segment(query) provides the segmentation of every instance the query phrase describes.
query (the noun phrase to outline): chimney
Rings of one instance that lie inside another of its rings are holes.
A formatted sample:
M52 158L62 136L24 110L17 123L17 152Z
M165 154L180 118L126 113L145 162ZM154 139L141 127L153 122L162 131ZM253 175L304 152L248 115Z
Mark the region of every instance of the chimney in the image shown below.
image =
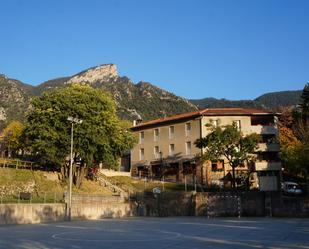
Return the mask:
M134 119L133 122L133 126L135 126L141 123L142 123L143 119L142 121L141 117L137 118L139 119Z
M141 115L136 112L136 110L134 110L132 117L133 115L133 127L141 123L142 123L142 119Z

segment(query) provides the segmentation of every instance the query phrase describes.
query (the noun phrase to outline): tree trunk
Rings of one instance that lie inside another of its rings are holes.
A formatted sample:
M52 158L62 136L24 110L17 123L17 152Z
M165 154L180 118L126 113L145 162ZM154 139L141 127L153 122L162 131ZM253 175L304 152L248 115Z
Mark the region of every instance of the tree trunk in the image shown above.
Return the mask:
M236 186L236 185L235 182L236 184L235 179L235 168L237 167L232 166L232 188L235 188Z
M65 164L61 165L60 171L61 175L61 179L68 179L69 177L69 166L66 162Z
M76 165L76 156L75 156L73 161L72 168L72 181L74 185L78 188L79 188L82 186L83 178L85 177L85 173L87 168L87 165L86 164L82 164L79 166ZM66 163L62 165L60 169L61 177L63 179L69 179L70 165L70 163Z
M83 182L83 178L85 177L86 166L85 165L81 165L78 167L74 167L75 171L74 172L74 183L78 189L79 188L81 187Z

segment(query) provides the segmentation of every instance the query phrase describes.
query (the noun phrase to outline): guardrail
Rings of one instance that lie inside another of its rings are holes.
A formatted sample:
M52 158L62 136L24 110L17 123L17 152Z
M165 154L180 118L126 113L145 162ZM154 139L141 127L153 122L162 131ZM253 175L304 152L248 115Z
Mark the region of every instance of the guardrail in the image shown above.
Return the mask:
M30 203L28 204L35 203L64 203L64 195L63 193L55 192L14 192L16 193L4 194L0 194L0 204L21 204Z
M120 203L124 203L126 199L123 197L119 195L108 196L99 194L89 194L77 193L73 193L72 196L72 203L75 204L101 204ZM69 202L69 198L68 193L64 193L64 199L67 204Z
M103 174L99 174L96 178L96 179L102 186L106 187L111 191L114 193L118 193L120 195L124 197L128 197L130 191L127 191L121 188L114 183L107 179Z
M33 163L34 162L29 161L25 161L17 159L14 159L0 158L0 166L5 167L13 167L17 169L20 168L28 169L32 169Z

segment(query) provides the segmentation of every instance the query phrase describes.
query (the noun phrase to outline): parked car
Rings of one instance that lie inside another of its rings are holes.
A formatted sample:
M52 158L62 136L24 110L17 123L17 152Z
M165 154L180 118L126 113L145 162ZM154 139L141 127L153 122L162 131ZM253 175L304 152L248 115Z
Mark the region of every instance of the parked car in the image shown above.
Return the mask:
M303 192L299 184L294 182L286 181L284 182L282 182L282 189L283 193L293 195L299 195L303 193Z

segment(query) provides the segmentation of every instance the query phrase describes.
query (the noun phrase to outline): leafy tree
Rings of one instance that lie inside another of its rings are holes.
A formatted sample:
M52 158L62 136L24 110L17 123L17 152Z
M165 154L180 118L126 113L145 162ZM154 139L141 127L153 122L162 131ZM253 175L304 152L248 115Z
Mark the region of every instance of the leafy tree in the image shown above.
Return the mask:
M13 154L13 156L15 155L17 151L21 148L20 138L22 134L24 129L24 125L21 122L17 121L13 121L10 123L4 128L3 132L2 141L1 141L4 146L4 148L1 148L8 151L8 154Z
M303 120L300 115L296 111L291 108L287 109L284 109L279 119L279 127L281 154L281 158L283 165L287 172L296 175L301 175L308 179L309 169L309 130L308 126L304 125Z
M285 164L286 165L289 172L291 173L303 175L306 179L308 178L309 168L309 146L305 144L300 143L292 147L283 147L282 150L282 160L284 160Z
M209 125L210 133L205 137L196 140L195 145L199 148L204 150L201 156L202 161L219 161L222 157L227 160L232 169L232 186L235 187L235 169L239 166L254 160L253 154L257 148L259 137L256 133L245 136L243 136L242 132L238 130L236 124L221 127L216 127Z
M94 89L86 85L74 84L64 88L60 88L50 92L46 92L32 101L32 109L27 118L27 122L25 132L25 139L32 152L34 153L43 165L52 165L53 167L60 168L64 178L68 176L70 148L70 141L71 123L66 119L70 116L83 120L81 124L74 125L74 156L73 179L75 184L80 187L86 168L94 166L95 164L102 163L108 167L115 168L118 166L118 159L124 151L131 149L135 141L133 136L129 131L129 125L119 120L116 115L116 107L109 94L99 89Z
M306 177L309 173L309 169L308 165L309 159L305 158L309 156L309 154L306 148L309 148L309 129L307 125L305 125L302 113L304 109L294 108L284 108L281 113L279 117L279 134L280 148L281 152L280 155L283 167L289 174Z

